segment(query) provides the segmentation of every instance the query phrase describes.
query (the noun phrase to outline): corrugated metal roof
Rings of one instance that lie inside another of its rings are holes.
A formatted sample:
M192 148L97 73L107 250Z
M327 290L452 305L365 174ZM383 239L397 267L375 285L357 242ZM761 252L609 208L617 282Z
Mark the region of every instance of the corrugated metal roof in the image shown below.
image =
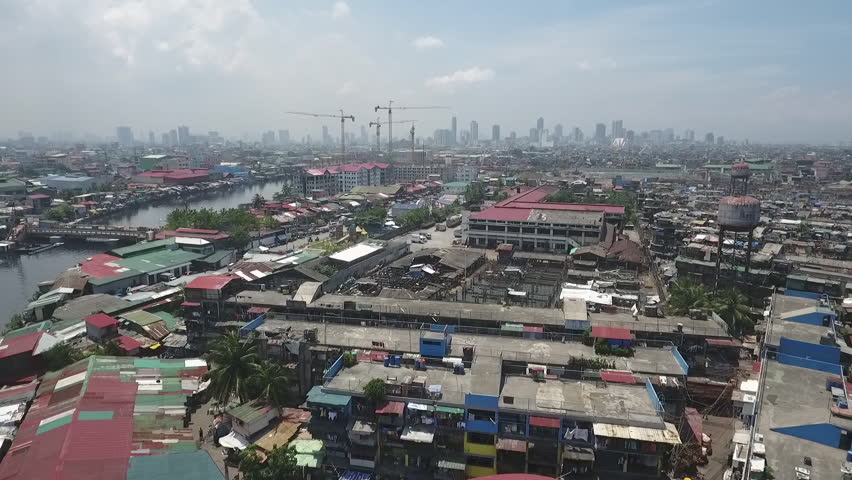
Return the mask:
M233 408L227 411L228 414L234 418L246 423L251 423L274 409L270 406L255 402L256 403L246 403Z
M622 340L632 340L634 337L629 328L594 326L592 328L592 336L595 338L613 339Z
M658 429L628 426L600 423L594 423L593 429L596 436L601 436L613 438L619 438L677 445L681 443L678 432L673 424L665 423L666 429Z

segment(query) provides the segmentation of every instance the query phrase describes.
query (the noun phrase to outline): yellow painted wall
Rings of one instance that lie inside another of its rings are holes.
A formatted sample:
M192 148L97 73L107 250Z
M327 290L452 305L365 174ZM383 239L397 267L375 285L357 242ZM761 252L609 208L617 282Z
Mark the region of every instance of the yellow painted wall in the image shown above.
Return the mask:
M469 478L482 477L492 475L496 475L497 471L496 468L492 468L471 466L466 466L466 474Z
M496 457L497 452L496 445L485 445L476 443L472 443L468 442L467 434L465 435L464 450L465 454L472 454L476 455Z

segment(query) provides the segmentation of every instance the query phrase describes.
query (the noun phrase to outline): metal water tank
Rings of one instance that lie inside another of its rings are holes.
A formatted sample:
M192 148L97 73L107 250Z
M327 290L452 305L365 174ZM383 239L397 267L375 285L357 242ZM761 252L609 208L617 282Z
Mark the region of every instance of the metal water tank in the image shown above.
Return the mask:
M731 176L738 178L749 177L751 172L750 173L750 168L748 164L744 163L733 164L731 171Z
M728 196L720 199L717 220L718 224L728 230L737 231L747 231L752 229L758 225L760 220L760 201L753 197L747 196Z

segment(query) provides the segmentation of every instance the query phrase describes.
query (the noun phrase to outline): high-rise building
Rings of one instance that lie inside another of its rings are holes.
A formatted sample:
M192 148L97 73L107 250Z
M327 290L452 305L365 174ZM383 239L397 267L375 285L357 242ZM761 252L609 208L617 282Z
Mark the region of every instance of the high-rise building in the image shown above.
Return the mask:
M457 119L454 115L451 120L451 145L456 145L458 137L457 136Z
M536 127L536 129L540 132L544 130L544 121L543 117L539 117L537 120Z
M322 127L322 141L323 145L329 145L332 143L328 130L328 126L324 125Z
M149 136L149 144L150 146L154 146L156 144L155 139L155 135L153 131L149 131L148 138Z
M290 137L289 130L285 129L278 131L279 143L282 146L288 146L290 142Z
M606 128L605 124L601 123L597 123L595 131L595 141L599 143L604 143L606 138Z
M221 138L218 131L209 131L208 134L208 139L207 139L210 144L213 144L224 143L224 139Z
M720 146L724 145L725 141L724 136L720 136L716 138L716 144Z
M187 145L191 144L190 137L189 127L184 125L185 126L179 126L177 130L178 134L178 145Z
M612 138L624 138L623 120L615 120L612 122L611 135Z
M583 142L584 139L584 135L582 131L579 127L573 127L572 131L571 140L578 143Z
M492 126L492 141L494 142L498 142L501 140L500 133L500 125L496 124Z
M367 130L366 126L362 125L361 124L360 131L360 140L361 144L366 145L369 143Z
M705 143L710 145L714 144L714 135L712 132L708 132L705 136Z
M118 141L120 145L125 146L131 146L134 144L134 140L132 131L129 126L120 126L116 128L116 136Z
M553 133L553 138L554 144L558 144L562 142L561 141L563 136L563 126L560 124L558 124L554 126Z
M479 140L478 133L478 122L476 121L471 121L470 128L470 136L471 144L473 145L477 145Z
M674 129L672 128L666 128L663 133L665 142L673 142L675 139L674 133Z
M176 146L179 145L178 138L178 134L176 130L173 129L169 131L170 140L169 144L172 146Z
M268 147L274 145L275 143L275 132L271 130L263 133L261 138L262 142L263 145Z
M695 134L694 130L690 129L686 129L684 133L684 139L688 142L694 142L695 140Z
M161 142L163 146L170 146L170 137L168 133L162 133L161 136Z
M633 142L635 139L635 134L634 130L627 130L625 133L625 139L629 142Z
M539 141L539 134L540 130L536 128L531 128L529 131L529 138L531 143L538 143Z

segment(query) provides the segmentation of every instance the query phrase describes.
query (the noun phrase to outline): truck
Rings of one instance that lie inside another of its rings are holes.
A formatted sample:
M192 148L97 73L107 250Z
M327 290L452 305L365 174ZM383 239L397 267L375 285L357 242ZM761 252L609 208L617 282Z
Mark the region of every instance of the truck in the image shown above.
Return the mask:
M436 231L440 231L442 232L447 230L447 225L444 223L438 223L437 225L436 223L435 229Z
M449 228L453 228L461 224L462 222L462 215L458 214L456 215L450 216L446 221L446 226Z
M421 243L419 244L425 243L425 240L421 235L417 234L411 234L410 237L410 243Z

